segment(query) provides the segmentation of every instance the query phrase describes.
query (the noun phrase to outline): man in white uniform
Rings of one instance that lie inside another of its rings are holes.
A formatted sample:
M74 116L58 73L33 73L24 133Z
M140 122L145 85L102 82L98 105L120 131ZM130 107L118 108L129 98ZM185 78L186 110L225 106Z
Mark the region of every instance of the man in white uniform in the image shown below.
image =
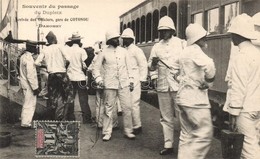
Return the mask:
M157 93L159 101L159 106L161 114L161 118L160 121L163 128L164 140L164 149L160 151L160 155L166 155L173 152L174 132L174 113L176 108L175 99L177 90L178 92L179 85L173 77L173 73L176 71L171 68L171 63L178 59L179 56L183 50L183 45L182 40L177 37L173 36L176 30L173 22L171 18L167 16L165 16L160 19L158 27L158 32L159 30L161 40L153 46L150 57L149 56L148 64L150 71L155 71L151 77L151 79L157 81Z
M134 44L134 39L135 39L133 31L129 28L128 28L123 31L121 37L123 40L123 46L125 46L128 51L128 52L130 59L132 65L131 65L133 73L134 79L134 89L131 93L132 116L133 118L133 127L134 133L135 135L139 134L142 130L142 126L140 116L140 107L141 87L141 82L146 82L148 70L146 58L143 51Z
M251 17L246 14L241 14L234 18L228 31L231 35L231 38L234 44L239 47L239 53L235 58L232 64L231 71L231 80L230 103L228 109L231 118L230 122L232 130L244 134L244 139L242 151L241 156L242 159L258 159L260 156L257 155L258 151L258 141L257 136L256 125L260 120L260 97L259 99L260 91L260 53L258 49L254 46L250 40L257 39L256 34L257 34L254 30L254 25Z
M113 116L114 104L117 97L118 97L123 110L123 117L124 133L126 138L130 139L134 139L135 135L133 134L132 115L131 116L132 110L130 102L130 93L133 89L133 77L131 68L131 64L128 55L127 50L119 46L119 34L115 32L108 32L106 35L106 44L108 45L98 56L96 61L94 65L93 75L97 84L102 87L104 87L104 95L105 113L103 123L103 141L108 141L111 139L113 123ZM101 70L103 66L104 72L101 76Z
M30 42L26 42L26 49L22 56L20 58L20 80L21 86L23 90L24 96L25 96L21 114L21 127L24 128L30 128L31 126L32 119L35 111L37 99L37 95L39 94L38 83L36 68L34 64L34 60L32 56L32 54L36 53L37 52L36 47L36 45Z
M96 90L96 102L95 100L96 106L96 119L97 127L100 129L102 129L103 125L104 107L104 93L103 88L93 85L92 82L90 87L94 87ZM102 51L101 43L99 42L94 45L94 49L95 55L94 59L93 59L91 64L88 68L88 72L89 70L92 74L93 73L93 69L95 62L96 61L98 56ZM113 115L113 129L119 128L118 127L118 121L117 108L116 103L114 108ZM100 70L101 74L102 76L103 74L103 68ZM118 102L119 100L117 99L116 101Z
M203 27L195 23L196 24L191 24L186 28L187 46L178 60L174 64L176 67L176 69L180 68L180 74L177 78L180 82L180 86L177 95L176 100L180 110L180 117L181 131L179 145L178 155L178 159L204 159L210 148L211 142L213 135L213 128L212 124L209 99L208 98L208 89L214 79L216 70L214 64L213 60L206 55L203 51L202 48L206 46L205 39L207 32Z

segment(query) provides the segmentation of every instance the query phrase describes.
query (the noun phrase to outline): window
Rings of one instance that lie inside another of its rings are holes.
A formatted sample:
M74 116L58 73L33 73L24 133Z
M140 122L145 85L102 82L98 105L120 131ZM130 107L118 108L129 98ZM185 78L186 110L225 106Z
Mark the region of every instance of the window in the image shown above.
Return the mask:
M224 28L223 33L226 33L230 25L231 20L239 14L239 2L235 2L237 3L234 3L224 6Z
M143 16L141 18L141 43L144 42L145 42L145 33L146 35L145 24L146 18L147 17Z
M167 7L165 6L163 6L160 11L160 18L167 15Z
M156 9L153 13L153 17L152 15L153 19L152 23L153 27L152 25L153 30L152 33L153 34L152 37L152 41L155 41L153 40L158 39L158 30L157 30L159 19L159 11L157 10Z
M175 25L176 28L177 20L177 4L173 2L169 5L169 17L171 17Z
M210 35L215 34L221 33L219 31L220 26L219 28L219 8L215 8L217 9L208 10L207 15L207 31L208 31Z
M193 23L196 23L201 25L202 27L203 25L203 13L196 13L198 14L194 14L193 17Z
M151 21L151 13L148 13L146 17L146 42L151 41L151 33L152 35L151 28L152 30Z
M138 17L136 20L136 43L139 43L140 41L140 20Z

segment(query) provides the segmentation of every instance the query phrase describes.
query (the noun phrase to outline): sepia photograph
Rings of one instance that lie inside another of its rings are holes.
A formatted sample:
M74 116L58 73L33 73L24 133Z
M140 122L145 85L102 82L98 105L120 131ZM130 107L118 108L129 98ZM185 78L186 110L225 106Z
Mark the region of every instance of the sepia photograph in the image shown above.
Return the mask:
M106 159L260 159L260 0L0 0L0 159L59 158Z

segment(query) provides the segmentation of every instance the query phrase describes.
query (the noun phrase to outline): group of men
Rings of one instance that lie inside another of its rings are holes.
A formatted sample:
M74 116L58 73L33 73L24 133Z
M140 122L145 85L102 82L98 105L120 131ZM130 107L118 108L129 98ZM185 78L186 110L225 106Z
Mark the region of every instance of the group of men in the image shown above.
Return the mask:
M102 126L103 141L109 141L112 136L114 118L113 114L118 100L122 108L123 116L124 136L129 139L134 139L142 130L140 115L140 106L141 84L146 81L148 70L154 85L156 85L161 116L160 122L163 128L164 140L164 147L160 152L161 156L173 153L174 115L179 119L181 127L181 131L179 140L178 159L203 159L209 151L213 134L213 130L208 93L208 89L213 83L215 77L216 69L213 60L206 55L206 41L207 31L197 23L189 24L186 30L186 41L175 37L176 29L171 17L165 16L160 19L158 26L160 41L153 46L150 56L147 62L142 50L135 45L135 38L133 32L129 27L120 34L116 32L106 32L106 46L93 61L91 70L96 83L103 90L101 103L105 106L102 112ZM260 39L256 30L260 27L259 23L254 23L253 17L243 14L234 18L228 31L234 44L239 47L239 51L232 61L230 69L228 101L224 109L229 112L231 118L230 123L232 131L237 131L245 135L241 158L248 159L257 159L257 139L256 124L260 119L259 95L260 91L260 51L252 42ZM78 92L80 107L86 110L86 120L89 116L89 105L86 109L81 106L86 105L87 93L86 87L80 87L79 83L85 85L85 75L81 68L88 67L90 63L86 54L80 47L80 36L75 36L71 38L73 44L68 51L71 57L66 57L65 51L55 47L55 40L35 61L31 58L29 45L26 53L21 58L21 64L20 70L22 71L24 62L33 67L45 59L49 76L48 81L50 104L56 109L56 120L68 120L70 110L74 108L71 104L75 98L75 92ZM36 74L35 68L30 74L28 69L27 76L22 78L25 83L25 101L31 101L24 104L22 114L22 126L29 125L32 117L24 110L37 101L35 95L39 92L37 81L31 83L30 79L35 78ZM57 102L59 97L63 99L60 107ZM123 40L123 47L120 46L119 37ZM247 29L241 29L245 24ZM27 120L23 120L23 116L26 116ZM47 36L53 38L52 34Z

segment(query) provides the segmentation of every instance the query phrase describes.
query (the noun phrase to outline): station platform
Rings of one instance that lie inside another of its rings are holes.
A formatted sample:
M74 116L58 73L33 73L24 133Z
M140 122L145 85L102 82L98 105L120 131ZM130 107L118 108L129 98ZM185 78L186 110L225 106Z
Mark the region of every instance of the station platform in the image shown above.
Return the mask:
M113 131L112 138L110 141L106 142L102 141L101 131L97 130L93 124L81 124L80 131L80 158L85 159L171 159L176 159L178 150L178 142L179 132L175 131L174 137L176 142L174 144L174 153L166 156L159 155L159 151L163 148L163 135L162 128L159 121L160 117L160 113L158 109L150 104L149 104L141 100L141 115L143 131L139 136L138 134L135 140L129 140L125 138L123 134L122 117L119 117L119 123L120 129ZM1 123L0 125L1 131L8 131L12 132L12 142L10 146L5 148L0 148L0 159L16 159L20 158L24 159L29 158L35 158L35 129L25 130L20 130L20 121L15 117L13 118L17 119L12 122L14 123ZM219 139L214 138L212 142L212 146L207 156L207 159L221 159L221 147ZM89 98L89 102L93 116L95 113L95 96L90 94ZM17 117L21 111L21 106L14 103L11 106ZM6 98L0 97L0 106L3 107L6 102ZM97 137L97 131L99 135ZM40 101L43 103L45 101Z

